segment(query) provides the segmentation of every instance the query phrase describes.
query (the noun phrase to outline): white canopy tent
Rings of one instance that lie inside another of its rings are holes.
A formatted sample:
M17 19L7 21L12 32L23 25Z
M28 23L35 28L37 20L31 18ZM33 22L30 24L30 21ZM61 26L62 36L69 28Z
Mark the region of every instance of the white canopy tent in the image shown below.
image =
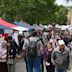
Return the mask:
M71 25L68 29L68 30L72 32L72 27Z
M33 26L36 31L39 30L43 30L43 28L36 24L31 25Z
M46 25L43 26L45 27L43 28L48 29L48 26Z
M19 31L28 31L30 29L22 27L18 26L19 27L15 27L11 28Z
M71 26L69 25L62 25L61 28L61 30L65 30L69 28Z

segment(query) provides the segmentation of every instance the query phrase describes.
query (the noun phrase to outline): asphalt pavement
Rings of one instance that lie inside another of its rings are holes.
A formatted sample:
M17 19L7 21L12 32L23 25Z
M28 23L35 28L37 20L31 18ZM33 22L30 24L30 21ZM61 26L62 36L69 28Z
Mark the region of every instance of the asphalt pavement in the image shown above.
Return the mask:
M22 60L17 61L16 65L15 65L15 72L26 72L26 65L23 59ZM71 60L71 70L67 72L72 72L72 60ZM44 72L46 72L46 69L44 68ZM71 52L71 56L72 56L72 52ZM45 67L45 66L44 66Z
M25 62L22 60L17 62L15 66L15 72L26 72L26 65ZM68 72L72 72L72 69L69 71ZM46 72L46 70L44 72ZM72 63L71 63L72 64ZM72 66L72 65L71 66ZM45 69L45 68L44 69Z

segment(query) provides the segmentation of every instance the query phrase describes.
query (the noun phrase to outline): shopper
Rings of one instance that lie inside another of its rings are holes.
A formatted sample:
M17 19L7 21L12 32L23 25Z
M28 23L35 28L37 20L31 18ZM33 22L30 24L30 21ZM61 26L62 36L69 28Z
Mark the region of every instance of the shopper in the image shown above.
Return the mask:
M6 60L7 56L7 42L5 40L1 43L0 54L0 72L8 72L7 64Z
M52 57L51 58L53 65L55 65L56 72L67 72L67 69L71 68L70 67L70 52L69 48L66 47L64 41L63 40L59 40L58 43L59 46L57 48L56 47L52 53Z
M51 56L53 49L51 41L50 43L49 41L46 49L45 47L44 54L44 58L46 67L46 71L49 72L55 72L55 68L51 61Z
M28 72L41 72L41 66L40 68L41 62L41 52L43 51L43 47L41 41L38 41L40 40L36 37L37 35L35 31L30 38L27 40L29 41L27 45L27 43L25 44L27 56L26 59L27 57L28 70Z

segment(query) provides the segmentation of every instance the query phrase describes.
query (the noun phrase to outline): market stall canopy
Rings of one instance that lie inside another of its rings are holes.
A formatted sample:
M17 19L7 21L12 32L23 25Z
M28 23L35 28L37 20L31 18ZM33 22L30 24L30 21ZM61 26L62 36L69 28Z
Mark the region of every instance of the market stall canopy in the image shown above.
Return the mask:
M11 29L14 27L17 27L17 25L15 25L4 20L5 19L0 18L0 24L8 28L12 28Z
M28 28L26 28L18 26L19 27L15 27L11 28L19 31L28 31Z
M36 24L31 25L33 26L35 30L43 30L43 28Z
M48 29L48 26L46 25L43 26L45 27L43 28Z
M7 27L6 27L0 24L0 29L8 30L12 29Z
M19 26L19 29L23 30L23 27L24 29L27 29L28 32L29 28L24 26L25 25L19 22L16 21L13 23L16 24L17 26ZM22 28L22 29L21 28ZM24 31L25 31L25 30Z
M43 28L45 27L41 24L38 25Z
M1 18L0 19L0 25L5 26L7 28L13 29L17 30L22 31L28 30L28 28L26 28L19 26L16 25L8 22Z
M68 29L71 33L72 31L72 26L71 24L69 28L68 26Z
M39 24L40 27L44 29L48 30L48 26L46 25Z
M61 30L65 30L69 28L69 25L62 25L61 28Z
M18 26L24 27L27 28L24 26L25 25L20 23L16 21L13 23Z
M21 21L19 23L24 26L30 29L34 29L34 27L30 26L28 23Z

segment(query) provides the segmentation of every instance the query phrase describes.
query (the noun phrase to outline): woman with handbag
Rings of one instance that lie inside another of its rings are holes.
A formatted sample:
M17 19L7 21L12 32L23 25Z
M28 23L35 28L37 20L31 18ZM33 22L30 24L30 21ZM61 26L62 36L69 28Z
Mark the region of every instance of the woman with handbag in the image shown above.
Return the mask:
M55 67L53 65L51 61L51 56L53 49L52 44L53 43L49 42L48 41L47 48L45 48L44 53L44 57L46 69L47 72L55 72Z

